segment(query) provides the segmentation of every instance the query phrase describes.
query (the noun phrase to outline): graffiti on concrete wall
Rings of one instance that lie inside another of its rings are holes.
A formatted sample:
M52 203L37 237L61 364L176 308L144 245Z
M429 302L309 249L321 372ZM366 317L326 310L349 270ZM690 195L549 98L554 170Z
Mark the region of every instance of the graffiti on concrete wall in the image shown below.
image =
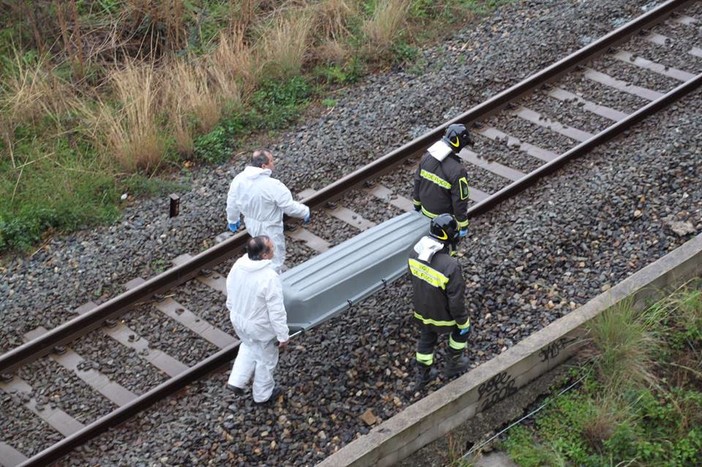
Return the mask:
M517 388L515 382L515 378L510 375L506 372L502 372L478 386L479 401L481 401L480 410L484 410L492 406L501 400L517 392Z
M562 337L539 350L541 362L545 362L552 359L556 358L560 353L564 349L573 342L578 339L574 337Z

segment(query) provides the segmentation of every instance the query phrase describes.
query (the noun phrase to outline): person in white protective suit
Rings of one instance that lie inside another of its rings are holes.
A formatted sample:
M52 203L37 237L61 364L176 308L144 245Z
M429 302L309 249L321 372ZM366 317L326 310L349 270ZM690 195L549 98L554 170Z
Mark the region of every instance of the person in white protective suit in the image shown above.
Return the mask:
M275 246L267 235L250 238L246 247L247 253L236 261L229 273L226 282L227 306L234 329L241 342L228 382L228 387L239 395L243 395L248 384L253 377L252 394L255 403L262 404L275 400L283 391L275 385L273 374L279 360L279 350L287 345L289 337L287 322L287 315L283 300L282 284L278 275L271 266Z
M231 183L227 198L227 219L230 231L235 232L240 228L240 215L243 214L246 228L251 236L267 235L273 242L275 246L275 254L272 261L273 267L278 273L282 272L286 253L283 220L283 215L305 219L303 223L308 223L310 219L310 209L305 205L294 200L290 191L282 182L270 176L274 167L274 162L272 152L265 150L255 150L250 165L235 177Z

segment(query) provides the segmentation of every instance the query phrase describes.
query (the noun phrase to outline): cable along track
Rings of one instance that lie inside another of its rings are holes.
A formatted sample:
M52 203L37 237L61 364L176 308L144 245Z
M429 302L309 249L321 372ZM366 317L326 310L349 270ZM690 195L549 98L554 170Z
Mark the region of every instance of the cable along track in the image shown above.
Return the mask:
M185 255L177 259L174 267L149 280L135 279L127 285L128 291L102 304L88 303L76 310L78 317L50 330L39 328L27 334L27 343L0 356L1 390L15 396L21 403L60 435L61 439L33 456L26 455L5 441L0 441L0 462L4 465L43 465L56 460L108 429L126 420L230 362L236 354L238 346L236 338L164 294L193 279L219 291L224 290L224 278L216 273L202 274L241 254L247 235L241 232L194 257ZM480 141L492 140L516 149L537 165L526 170L495 161L488 161L475 152L464 150L460 156L479 173L490 173L504 183L485 189L472 186L470 216L477 216L524 189L569 161L614 138L640 121L699 87L702 75L665 65L627 51L643 41L661 47L669 46L674 40L650 29L663 21L686 25L700 24L696 18L673 13L695 2L687 1L670 1L657 8L414 140L320 190L305 193L304 202L362 230L373 225L346 208L332 205L357 187L401 210L412 209L409 200L393 194L393 188L368 183L419 154L440 137L447 125L458 122L471 124ZM88 421L80 421L37 394L29 383L13 373L46 356L95 391L117 408ZM111 345L123 346L148 363L162 376L161 383L138 394L88 364L68 345L90 333L99 333ZM162 350L154 348L122 319L131 309L151 305L217 351L202 361L186 363ZM565 105L571 105L608 123L606 127L582 129L546 116L522 102L537 94ZM627 112L587 99L585 90L589 85L603 86L631 95L644 105ZM643 76L659 76L675 85L662 90L612 76L598 69L600 60L613 60ZM564 149L543 148L529 143L528 136L517 136L499 124L500 119L522 122L552 133ZM319 253L329 248L329 242L301 227L287 233ZM691 57L702 58L702 50L694 46L685 52ZM560 84L565 80L580 83L578 91ZM475 176L478 183L489 176ZM410 192L410 187L402 187L403 192Z

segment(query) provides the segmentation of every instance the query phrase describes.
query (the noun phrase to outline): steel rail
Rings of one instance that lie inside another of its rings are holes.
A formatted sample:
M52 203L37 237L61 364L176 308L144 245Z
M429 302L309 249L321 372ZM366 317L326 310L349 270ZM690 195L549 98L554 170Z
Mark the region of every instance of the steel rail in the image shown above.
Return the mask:
M444 123L401 147L329 185L303 201L310 206L319 206L338 198L347 190L369 179L387 171L411 156L424 150L442 136L447 126L456 123L470 124L486 118L523 96L543 85L556 79L579 65L607 52L611 48L624 41L640 31L663 21L675 11L697 0L671 0L613 31L594 42L536 73L449 121Z
M98 307L85 315L65 323L49 332L54 338L39 338L0 356L0 373L5 373L48 353L56 346L66 343L101 326L106 320L117 317L153 296L194 277L203 269L208 269L239 253L248 237L245 231L198 255L188 262L173 268ZM639 30L662 20L675 10L688 4L690 1L671 1L639 18L636 22L646 17L642 27L632 28L630 23L587 47L583 51L602 41L607 45L591 50L589 56L567 65L558 65L573 59L574 54L514 86L382 158L326 187L304 201L313 207L323 205L353 187L387 170L435 141L446 126L456 122L473 122L498 110L543 83L556 78L582 61L588 60ZM94 422L22 463L21 466L42 465L58 460L75 448L155 404L231 361L237 354L239 344L232 344L173 378L140 396L135 400ZM698 88L702 80L702 74L697 76L567 152L516 182L506 187L469 209L469 216L474 217L487 211L496 205L526 188L571 160L610 140L658 110ZM612 36L622 30L627 30L626 36L616 38ZM663 16L651 17L656 12ZM84 319L92 313L91 319Z
M596 147L605 143L618 136L631 127L647 117L654 114L659 110L698 88L702 82L702 73L682 84L655 100L571 149L525 176L496 192L484 200L468 208L468 217L473 218L490 210L500 203L529 187L534 185L539 179L553 172L570 161L591 151Z
M65 438L21 463L19 467L38 466L45 466L58 460L77 447L82 445L102 433L128 420L144 410L172 395L178 391L231 361L238 353L238 342L221 350L175 377L174 377L145 393L132 401L90 424L73 434Z
M128 420L162 400L173 395L191 383L196 381L226 365L237 356L240 343L237 341L221 350L178 375L150 390L129 403L106 415L23 462L17 467L44 466L58 460L77 447L82 445L106 431ZM296 338L303 331L298 331L290 335L290 340Z
M37 454L22 463L19 467L43 466L58 460L77 447L82 445L105 431L126 421L160 401L171 396L181 389L224 366L237 356L239 344L238 342L221 350L175 377L163 383L132 401ZM650 103L621 121L616 123L516 182L495 193L482 202L475 205L468 211L471 216L478 216L513 195L534 184L537 180L575 158L610 140L640 121L699 87L702 82L702 73L691 80L682 84L660 98ZM291 339L302 332L298 330Z
M555 79L578 65L606 52L610 48L632 36L639 31L661 22L676 10L684 7L697 0L670 0L581 49L458 116L356 171L325 187L303 201L311 207L319 207L340 197L343 193L367 180L378 176L425 148L438 139L446 127L453 123L471 123L488 116L543 84ZM248 236L244 230L231 238L197 255L187 262L172 268L132 289L115 297L87 313L54 328L40 337L15 348L0 356L0 375L9 374L19 367L50 353L53 348L70 342L100 327L107 320L119 317L135 306L198 275L202 269L208 269L240 253Z

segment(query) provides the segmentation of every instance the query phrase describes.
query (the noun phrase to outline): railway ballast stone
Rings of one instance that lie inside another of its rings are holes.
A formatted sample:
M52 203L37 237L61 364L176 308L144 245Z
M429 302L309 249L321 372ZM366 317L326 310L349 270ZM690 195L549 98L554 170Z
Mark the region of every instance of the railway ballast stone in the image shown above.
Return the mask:
M699 89L658 116L641 122L634 130L568 166L530 190L471 222L471 233L461 258L474 325L470 347L474 364L485 362L702 232L702 150L700 146L702 95ZM223 371L189 387L177 397L112 430L66 457L65 465L314 465L371 428L359 418L367 409L385 421L425 395L407 396L405 389L411 378L416 330L411 325L409 284L401 279L347 313L299 337L282 356L278 374L285 395L270 408L255 407L248 398L230 398ZM465 26L444 43L425 49L414 63L365 79L332 95L337 102L332 112L310 112L302 122L265 143L279 158L275 174L295 192L320 188L501 91L635 17L657 3L646 0L593 0L578 2L535 0L502 6L494 14ZM0 270L0 352L22 345L22 335L42 325L49 330L74 317L76 309L89 301L101 303L120 293L124 284L137 277L151 278L182 253L196 254L213 245L215 237L226 230L225 197L231 178L244 167L250 147L224 167L197 167L184 175L180 216L168 218L168 197L136 200L128 196L120 223L51 238L28 257L5 258ZM20 374L55 405L88 422L110 408L96 403L92 390L68 377L48 378L65 372L54 364L38 361ZM163 375L118 346L105 347L103 335L83 337L74 349L139 394L163 381ZM32 456L61 438L12 396L0 395L0 421L5 441ZM215 350L192 339L192 333L164 322L162 314L140 308L137 333L150 336L156 345L192 364ZM202 306L211 322L231 331L222 295L195 283L183 305ZM314 213L311 228L338 242L355 234L354 230ZM482 140L475 151L528 164L515 149ZM625 112L641 102L600 88L594 97ZM522 137L545 147L561 144L561 139L517 128ZM409 198L410 185L399 172L383 178ZM289 242L291 265L311 254L303 245ZM698 28L676 27L676 37L699 43ZM684 63L695 73L702 72L701 60L691 57ZM702 8L698 1L689 13L702 19ZM427 388L430 393L445 383L440 380ZM674 230L665 219L685 224ZM470 179L477 189L488 180Z

